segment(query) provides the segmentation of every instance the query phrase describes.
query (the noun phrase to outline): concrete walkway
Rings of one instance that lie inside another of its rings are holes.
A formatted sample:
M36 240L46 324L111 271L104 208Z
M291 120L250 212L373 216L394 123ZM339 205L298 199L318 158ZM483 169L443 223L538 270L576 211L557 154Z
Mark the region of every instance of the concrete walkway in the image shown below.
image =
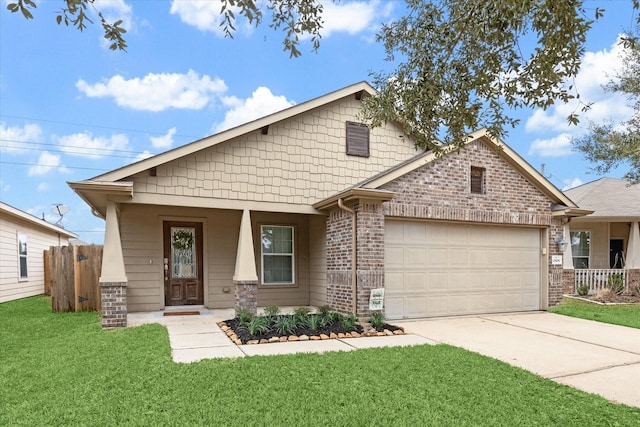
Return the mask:
M542 312L532 313L449 318L394 323L407 331L440 343L445 343L468 349L522 368L554 381L591 393L599 394L609 400L640 408L640 329L629 328Z
M219 310L213 310L198 308L201 314L196 316L163 316L163 312L143 313L129 313L128 318L128 326L135 326L147 323L159 323L165 326L168 330L173 360L178 363L187 363L196 362L202 359L240 357L262 355L274 355L315 352L320 353L331 351L350 351L364 348L428 344L434 344L434 342L419 335L413 334L379 337L368 337L314 341L276 343L236 346L218 326L217 322L233 318L235 313L231 309Z

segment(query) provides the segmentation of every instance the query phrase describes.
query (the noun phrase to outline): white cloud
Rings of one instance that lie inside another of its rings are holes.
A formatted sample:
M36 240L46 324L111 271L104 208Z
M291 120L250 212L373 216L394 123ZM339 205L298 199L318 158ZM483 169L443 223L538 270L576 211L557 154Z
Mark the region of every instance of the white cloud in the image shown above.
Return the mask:
M594 102L592 108L586 112L580 112L581 107L576 100L566 104L560 102L545 111L540 109L536 110L526 122L525 129L529 132L546 132L550 131L569 132L575 135L583 134L586 129L585 125L590 120L594 122L602 122L607 120L620 121L628 119L633 113L633 109L628 106L628 102L624 96L604 91L603 86L615 77L616 70L620 69L623 63L621 56L623 49L618 40L610 48L595 52L587 52L583 59L581 69L573 84L584 102ZM570 125L565 118L574 112L580 115L581 125L577 126Z
M142 153L138 154L132 162L127 162L127 164L134 163L154 156L153 155L153 154L146 150Z
M115 99L117 105L139 110L158 112L169 108L182 109L201 109L210 103L214 96L218 96L225 92L227 88L223 80L205 75L201 76L193 70L189 70L186 74L170 73L148 74L142 78L133 78L128 80L119 75L113 76L108 80L98 83L90 84L80 78L75 86L88 97L111 97Z
M57 141L61 150L70 155L85 157L93 159L98 159L112 154L116 151L126 150L128 147L128 137L124 134L116 134L109 137L94 137L92 133L87 131L87 132L73 134L60 137L53 137Z
M22 127L17 126L9 127L4 123L0 121L0 152L18 153L26 151L25 148L34 148L34 143L39 143L41 138L42 131L39 125L35 124L27 124Z
M29 168L28 172L28 176L43 176L55 170L62 173L70 173L70 170L61 164L61 156L52 154L47 151L43 151L40 155L37 162L37 166L33 166Z
M270 114L294 106L295 102L287 100L285 96L274 96L268 88L264 87L259 87L253 92L251 97L244 100L234 97L227 97L222 100L225 105L232 108L225 114L224 121L213 126L213 131L216 133L243 124Z
M220 25L223 21L222 11L222 3L218 0L201 1L197 0L173 0L171 3L170 13L178 15L183 23L194 27L203 32L210 32L219 37L225 37L224 28ZM252 25L246 19L241 16L239 8L233 6L228 9L234 14L236 21L233 23L235 28L246 34L251 33L253 29Z
M165 148L163 149L170 148L173 144L173 137L176 132L176 128L172 127L164 136L158 137L150 137L151 144L155 148Z
M9 184L5 184L3 180L1 178L0 180L0 191L4 192L8 192L9 191L11 187Z
M50 190L51 189L51 185L49 183L45 182L42 182L38 185L37 190L39 192L46 192Z
M563 185L562 191L577 187L578 186L583 184L583 181L578 178L575 178L571 179L567 179L563 180Z
M547 139L538 139L534 140L529 149L529 155L535 155L543 157L558 157L570 155L572 154L572 139L570 134L563 133L553 138Z
M329 37L334 32L345 32L352 35L365 31L368 29L375 30L378 28L378 22L389 16L393 7L393 3L387 3L382 7L379 0L373 0L371 1L365 1L345 2L335 3L331 1L323 2L323 17L324 21L321 33L323 38Z

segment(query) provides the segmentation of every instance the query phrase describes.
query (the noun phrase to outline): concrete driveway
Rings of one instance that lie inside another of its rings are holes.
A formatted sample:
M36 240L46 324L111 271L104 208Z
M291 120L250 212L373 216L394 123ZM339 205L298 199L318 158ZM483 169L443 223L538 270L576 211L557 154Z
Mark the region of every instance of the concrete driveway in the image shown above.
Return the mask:
M554 381L591 393L599 394L608 400L633 406L640 407L640 329L623 327L543 312L517 314L487 315L472 317L440 318L415 321L392 322L404 327L406 332L414 333L435 341L461 347L505 362L522 368Z

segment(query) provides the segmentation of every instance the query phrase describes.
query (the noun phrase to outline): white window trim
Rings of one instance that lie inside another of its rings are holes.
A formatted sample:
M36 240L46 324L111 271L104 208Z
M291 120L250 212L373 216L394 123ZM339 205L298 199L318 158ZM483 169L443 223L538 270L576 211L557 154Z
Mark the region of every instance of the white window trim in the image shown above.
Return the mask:
M274 286L295 286L296 282L295 261L295 227L291 225L273 224L265 224L260 226L260 247L261 255L260 253L261 275L261 285L269 287ZM261 239L263 232L263 228L270 227L290 228L292 231L292 250L290 254L286 253L277 253L265 254L263 251L263 247ZM292 282L272 282L266 283L264 277L264 258L265 256L276 255L289 255L291 258L292 278Z
M589 265L586 269L593 269L592 263L593 241L593 234L592 230L588 229L575 229L570 231L569 235L571 239L571 233L576 233L585 232L589 233L589 246L588 265ZM575 269L585 269L581 267L576 267L574 261L576 257L582 258L586 258L583 256L576 256L572 251L572 263ZM571 240L569 243L571 244Z
M17 258L18 266L17 270L18 282L24 282L29 280L29 275L28 254L29 252L27 235L25 233L17 232L16 239ZM20 252L20 241L24 241L27 246L26 250L26 254L22 255ZM23 278L21 268L21 263L20 261L24 256L26 268L26 274Z

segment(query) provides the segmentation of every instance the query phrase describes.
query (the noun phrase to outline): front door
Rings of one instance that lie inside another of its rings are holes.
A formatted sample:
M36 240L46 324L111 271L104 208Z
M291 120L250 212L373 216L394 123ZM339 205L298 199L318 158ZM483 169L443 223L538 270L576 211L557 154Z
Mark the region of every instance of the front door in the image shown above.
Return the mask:
M204 304L203 295L203 271L202 238L202 223L190 222L164 221L163 226L164 248L164 289L166 306L185 305L200 305Z
M610 239L610 268L615 269L619 269L624 267L623 262L623 253L624 239Z

